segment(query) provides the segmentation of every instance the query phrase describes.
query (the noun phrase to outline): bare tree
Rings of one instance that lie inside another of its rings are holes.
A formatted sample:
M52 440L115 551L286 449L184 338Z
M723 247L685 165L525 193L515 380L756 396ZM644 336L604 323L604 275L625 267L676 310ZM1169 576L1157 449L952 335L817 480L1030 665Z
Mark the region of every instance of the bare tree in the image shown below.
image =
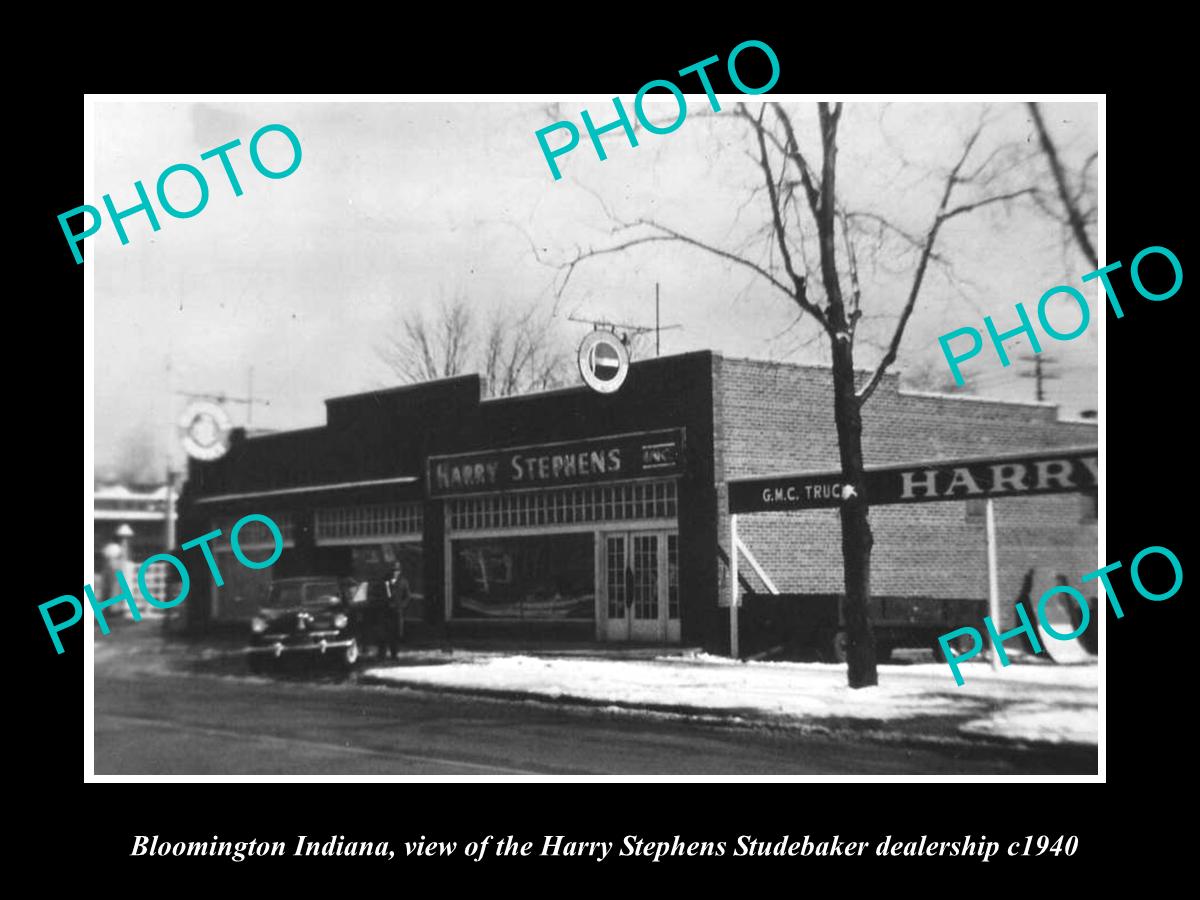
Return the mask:
M1079 248L1089 263L1097 265L1099 261L1088 231L1089 227L1094 227L1098 209L1094 200L1089 202L1087 198L1094 193L1094 168L1098 155L1095 151L1087 157L1073 183L1064 167L1057 149L1046 127L1038 103L1029 101L1028 106L1038 134L1041 148L1051 172L1061 206L1061 211L1055 209L1043 199L1038 198L1038 204L1044 211L1068 226Z
M570 358L567 346L553 328L553 321L541 315L535 306L529 306L524 311L512 312L506 309L497 310L488 321L484 335L480 369L486 396L504 396L559 387L569 382Z
M463 374L472 340L472 313L464 298L458 298L452 301L442 301L433 319L429 319L418 309L401 316L396 334L389 336L378 351L380 357L404 382L415 383Z
M517 311L501 307L483 322L463 297L441 303L431 319L419 311L409 312L400 319L396 330L377 351L382 362L405 383L416 383L473 372L480 374L485 397L496 397L554 388L567 383L570 373L568 348L556 331L552 320L542 315L534 304Z
M672 242L690 246L752 271L818 325L830 344L836 430L843 480L854 488L840 508L847 637L848 684L853 688L877 684L874 640L868 614L872 536L865 497L862 410L895 360L930 264L945 264L934 250L940 233L950 221L988 205L1009 201L1031 192L1032 188L998 189L994 165L999 155L995 152L968 166L987 120L983 114L950 169L942 174L937 192L938 204L924 230L914 234L876 212L848 210L840 202L837 184L838 131L844 106L818 103L819 158L803 151L790 113L775 103L762 105L757 112L740 103L734 115L748 126L752 159L762 180L754 194L766 199L764 232L771 252L766 262L742 250L717 246L649 217L624 222L614 216L613 243L580 251L561 265L560 296L576 267L587 259L653 243ZM864 311L858 249L867 233L905 245L913 262L900 312L875 369L861 382L855 377L855 335ZM805 240L805 227L817 240ZM839 242L845 256L839 259Z

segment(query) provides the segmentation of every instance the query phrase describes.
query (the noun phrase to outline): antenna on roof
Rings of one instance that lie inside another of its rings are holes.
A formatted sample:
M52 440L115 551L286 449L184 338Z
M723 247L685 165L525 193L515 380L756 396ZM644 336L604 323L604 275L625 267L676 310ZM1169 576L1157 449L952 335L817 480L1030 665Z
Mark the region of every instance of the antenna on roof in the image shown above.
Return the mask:
M655 356L661 355L661 331L665 330L682 329L682 324L660 325L660 318L659 285L656 281L655 304L655 322L653 326L619 322L605 318L597 318L577 317L573 314L567 317L569 321L593 325L593 330L610 330L617 334L621 341L628 346L632 337L653 332L655 336Z
M270 406L270 399L254 396L253 371L252 365L248 373L248 397L230 396L224 393L183 391L179 390L174 391L175 394L192 399L210 400L223 405L229 403L247 405L247 413L246 428L251 426L254 405Z

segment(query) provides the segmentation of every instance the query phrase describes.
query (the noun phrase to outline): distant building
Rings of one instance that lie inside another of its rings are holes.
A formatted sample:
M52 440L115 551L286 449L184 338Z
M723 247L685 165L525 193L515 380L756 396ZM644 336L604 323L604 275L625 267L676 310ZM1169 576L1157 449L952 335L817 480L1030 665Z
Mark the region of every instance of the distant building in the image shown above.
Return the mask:
M121 565L137 599L142 600L136 581L136 571L142 560L166 549L166 526L168 501L166 485L131 486L114 482L96 482L94 497L94 571L97 575L95 588L99 591L101 578L112 566L111 558ZM156 563L147 574L147 586L160 597L164 585L164 564ZM119 555L112 549L114 545L122 549ZM143 604L143 611L153 608Z

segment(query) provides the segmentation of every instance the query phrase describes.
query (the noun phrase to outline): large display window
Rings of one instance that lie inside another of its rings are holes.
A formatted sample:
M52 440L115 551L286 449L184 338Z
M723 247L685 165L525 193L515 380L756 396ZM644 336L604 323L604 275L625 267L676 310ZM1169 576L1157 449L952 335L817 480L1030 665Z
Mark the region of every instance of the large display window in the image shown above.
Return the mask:
M590 532L481 539L452 540L454 609L454 618L520 619L531 620L593 619L595 590L594 538Z

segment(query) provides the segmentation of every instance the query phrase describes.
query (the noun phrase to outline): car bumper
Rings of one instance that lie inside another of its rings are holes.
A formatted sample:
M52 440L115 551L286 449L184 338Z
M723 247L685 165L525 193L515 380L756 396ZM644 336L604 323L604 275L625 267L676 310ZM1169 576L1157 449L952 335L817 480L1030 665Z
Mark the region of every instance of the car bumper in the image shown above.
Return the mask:
M253 655L270 655L277 658L285 654L302 653L314 653L323 654L328 651L346 648L354 644L355 640L351 638L341 639L322 639L307 643L286 643L281 641L267 642L247 648L247 653Z

